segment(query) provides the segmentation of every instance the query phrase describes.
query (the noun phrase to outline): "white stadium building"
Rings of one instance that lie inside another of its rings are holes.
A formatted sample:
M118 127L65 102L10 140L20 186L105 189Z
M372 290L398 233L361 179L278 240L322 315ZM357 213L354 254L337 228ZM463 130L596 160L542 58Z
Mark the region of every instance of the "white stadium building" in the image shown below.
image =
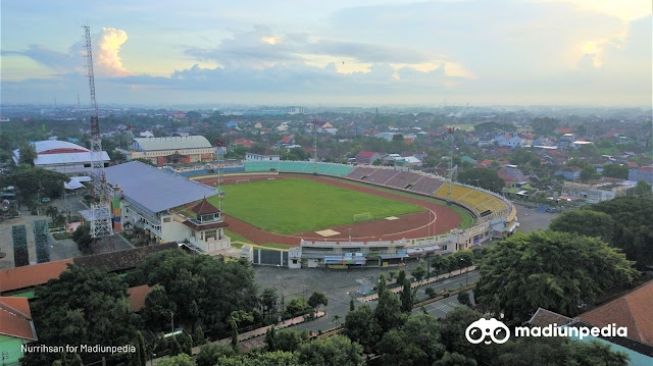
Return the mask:
M33 162L35 167L46 169L72 176L75 175L90 175L92 170L91 164L92 160L92 152L88 149L73 143L57 140L45 140L30 143L37 155ZM103 150L99 157L104 162L104 166L108 166L110 160L108 154ZM17 164L20 160L20 150L16 149L13 153L13 159Z

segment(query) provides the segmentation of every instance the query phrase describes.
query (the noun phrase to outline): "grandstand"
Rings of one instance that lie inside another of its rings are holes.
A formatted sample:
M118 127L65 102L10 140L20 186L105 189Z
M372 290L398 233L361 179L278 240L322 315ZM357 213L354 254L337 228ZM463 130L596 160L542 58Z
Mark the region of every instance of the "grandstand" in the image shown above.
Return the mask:
M348 178L361 180L365 178L373 172L375 171L375 169L371 167L355 167L352 172L350 172L347 176Z
M428 195L432 195L443 183L443 181L433 177L423 175L419 180L415 182L413 186L410 190L419 193Z
M468 208L481 217L497 212L503 211L506 207L506 205L501 199L483 191L454 183L451 188L451 194L449 194L449 184L443 184L435 191L434 195L439 198L449 201L458 203Z
M244 161L245 172L264 172L277 171L295 173L317 174L344 177L351 173L353 167L348 165L329 163L301 161Z
M370 183L381 185L386 185L387 182L396 175L397 175L403 172L397 170L391 169L386 169L380 168L375 170L371 174L364 179L362 179Z
M411 172L401 172L394 176L386 182L386 185L396 188L410 190L415 184L422 176L418 174Z

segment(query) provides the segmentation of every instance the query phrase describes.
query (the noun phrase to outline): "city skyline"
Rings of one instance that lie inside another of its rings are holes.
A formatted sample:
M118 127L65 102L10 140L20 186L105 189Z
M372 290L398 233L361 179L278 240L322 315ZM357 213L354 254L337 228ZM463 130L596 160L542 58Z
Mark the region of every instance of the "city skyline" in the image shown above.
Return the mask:
M439 105L444 101L457 104L643 106L651 105L651 7L648 1L585 1L581 0L537 1L339 1L307 5L299 1L276 1L273 9L261 1L227 2L111 2L40 2L11 0L2 2L2 103L51 103L55 97L61 103L77 103L77 94L85 102L87 87L81 53L81 24L89 24L94 34L99 103L150 104L278 104L367 105L380 104Z

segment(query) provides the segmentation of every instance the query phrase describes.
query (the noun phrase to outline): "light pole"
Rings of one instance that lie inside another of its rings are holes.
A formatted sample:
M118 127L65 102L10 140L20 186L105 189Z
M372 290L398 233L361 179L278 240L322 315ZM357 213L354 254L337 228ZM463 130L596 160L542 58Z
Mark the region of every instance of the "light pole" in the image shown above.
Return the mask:
M171 310L169 310L170 317L171 323L171 333L174 333L175 329L174 331L174 312Z

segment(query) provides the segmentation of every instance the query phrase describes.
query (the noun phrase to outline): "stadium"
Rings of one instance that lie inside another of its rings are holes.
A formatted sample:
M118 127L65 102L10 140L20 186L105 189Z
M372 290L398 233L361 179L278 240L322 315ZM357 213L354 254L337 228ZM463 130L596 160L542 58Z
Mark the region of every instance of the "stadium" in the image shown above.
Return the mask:
M246 161L229 164L217 164L196 168L175 168L176 172L198 182L219 188L222 194L209 197L209 202L223 211L232 244L255 243L243 246L242 255L256 264L287 266L292 268L325 266L376 265L381 266L399 263L410 257L451 252L468 248L494 238L510 235L519 225L513 205L503 197L476 187L450 182L439 176L399 168L291 161Z

